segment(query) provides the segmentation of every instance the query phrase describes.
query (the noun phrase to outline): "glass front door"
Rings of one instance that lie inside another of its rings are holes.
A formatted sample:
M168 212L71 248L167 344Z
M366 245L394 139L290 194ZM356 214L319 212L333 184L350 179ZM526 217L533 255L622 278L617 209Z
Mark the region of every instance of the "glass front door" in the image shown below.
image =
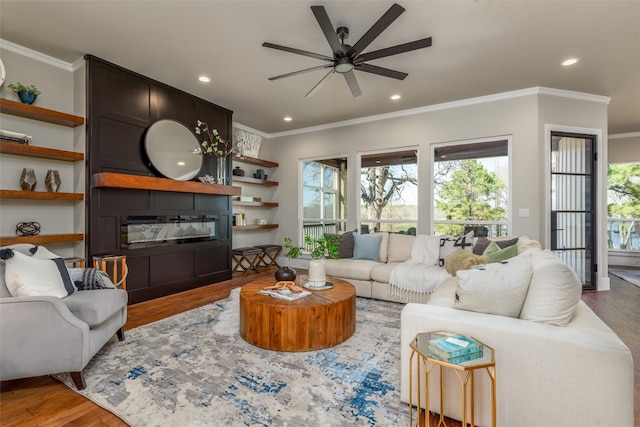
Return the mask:
M583 289L596 289L597 270L595 249L596 245L595 190L596 180L594 175L596 158L595 151L595 136L552 132L551 139L551 250L576 271L583 284Z

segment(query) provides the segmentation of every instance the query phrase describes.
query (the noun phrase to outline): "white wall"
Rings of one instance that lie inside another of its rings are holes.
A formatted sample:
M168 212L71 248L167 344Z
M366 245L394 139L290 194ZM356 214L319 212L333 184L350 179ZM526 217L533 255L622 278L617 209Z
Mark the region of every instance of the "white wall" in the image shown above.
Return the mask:
M74 73L71 65L34 52L29 56L7 49L3 45L0 54L6 69L6 80L0 91L0 96L6 99L18 101L17 96L8 88L9 84L19 81L26 85L35 84L41 92L34 105L84 117L84 72ZM55 201L3 200L0 206L0 236L14 236L16 224L23 221L37 221L42 225L41 234L84 232L84 208L82 203ZM55 169L59 171L62 183L59 192L75 192L84 193L84 162L73 163L20 156L0 154L0 188L16 190L21 190L19 180L23 168L34 168L38 182L36 186L36 191L46 191L44 181L48 169ZM0 117L0 128L32 135L32 145L72 151L85 152L84 142L85 138L84 126L75 129L10 115L3 113ZM47 246L63 256L82 256L84 252L82 242L72 244L51 244Z
M560 92L565 96L550 96L535 88L496 96L415 110L416 114L388 118L382 117L373 121L282 136L264 140L260 156L281 163L272 177L281 183L274 194L274 201L279 202L277 221L280 225L274 242L281 242L286 235L297 240L299 228L299 198L298 177L299 159L306 158L346 155L348 159L348 229L356 228L359 171L356 167L357 152L413 146L418 146L419 212L418 233L430 233L432 172L431 167L431 146L438 143L499 136L512 136L511 169L511 209L512 233L538 239L546 246L545 182L548 172L544 166L545 144L544 123L606 129L607 103L601 98L575 97L573 93ZM524 219L517 216L519 208L529 208L530 216Z

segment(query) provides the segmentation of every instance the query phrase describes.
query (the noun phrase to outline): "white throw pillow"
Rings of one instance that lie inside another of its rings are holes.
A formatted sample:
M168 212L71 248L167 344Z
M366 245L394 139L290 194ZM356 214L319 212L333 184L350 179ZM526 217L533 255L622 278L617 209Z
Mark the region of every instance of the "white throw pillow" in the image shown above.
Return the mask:
M572 269L549 250L536 253L533 257L533 273L527 296L520 315L521 319L551 324L559 326L566 326L571 320L581 297L582 287L581 281Z
M499 263L485 265L484 270L462 270L457 272L458 282L456 293L456 300L454 306L459 309L506 316L517 318L520 314L526 297L532 275L532 265L531 256L526 254L511 258L505 264Z
M34 246L34 247L30 249L30 251L33 257L43 259L50 259L63 258L58 255L50 251L43 246Z
M411 258L411 250L416 236L404 234L392 233L389 236L388 262L404 262Z
M453 252L459 249L471 251L473 247L473 243L474 231L470 231L470 232L464 235L459 237L448 235L442 235L438 236L440 239L440 250L439 261L441 266L443 266L448 256Z
M429 266L438 265L440 252L440 236L416 235L414 240L411 252L411 262L420 263Z
M12 296L52 296L63 298L71 294L76 290L71 280L65 264L63 258L48 259L44 259L28 256L16 251L7 249L2 251L2 255L5 260L5 280L7 288Z

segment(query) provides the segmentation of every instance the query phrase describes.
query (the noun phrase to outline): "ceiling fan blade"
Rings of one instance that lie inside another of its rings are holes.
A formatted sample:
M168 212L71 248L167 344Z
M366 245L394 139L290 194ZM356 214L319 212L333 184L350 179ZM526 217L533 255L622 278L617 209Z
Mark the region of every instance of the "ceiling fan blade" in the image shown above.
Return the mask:
M306 51L294 48L283 46L267 42L263 42L262 46L291 53L302 55L322 60L334 62L334 58L324 55Z
M312 11L314 14L333 52L343 54L343 49L341 44L337 37L335 28L334 28L326 11L324 6L311 6Z
M356 63L363 62L399 54L432 46L432 37L426 38L398 45L387 48L369 52L362 54L353 60Z
M322 78L305 96L307 98L312 96L320 90L320 89L329 79L335 72L335 70L332 70Z
M344 77L350 89L353 96L353 97L357 97L361 95L362 93L356 78L355 74L352 69L352 71L343 74Z
M347 56L353 58L358 55L394 21L406 10L403 7L397 4L393 4L389 10L356 42L347 54Z
M327 65L323 65L293 72L268 78L268 80L272 81L305 73L317 70L333 67L332 63Z
M404 80L409 74L397 71L396 71L381 67L364 63L362 64L356 64L356 68L357 70L379 75L396 79L400 80Z

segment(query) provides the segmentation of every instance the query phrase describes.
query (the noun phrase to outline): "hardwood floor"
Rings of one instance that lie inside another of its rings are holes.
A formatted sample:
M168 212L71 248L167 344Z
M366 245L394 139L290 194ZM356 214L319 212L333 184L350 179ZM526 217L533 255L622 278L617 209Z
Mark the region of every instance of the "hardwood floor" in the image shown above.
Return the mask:
M0 425L5 426L110 426L127 426L124 422L111 413L89 401L50 376L39 377L2 382L0 397ZM583 299L618 335L630 349L634 357L635 411L636 425L640 425L640 288L611 275L611 291L584 293ZM128 319L125 329L133 328L228 297L230 290L256 278L255 274L244 277L237 277L225 282L130 306L128 310ZM460 422L450 422L451 426L461 426Z

